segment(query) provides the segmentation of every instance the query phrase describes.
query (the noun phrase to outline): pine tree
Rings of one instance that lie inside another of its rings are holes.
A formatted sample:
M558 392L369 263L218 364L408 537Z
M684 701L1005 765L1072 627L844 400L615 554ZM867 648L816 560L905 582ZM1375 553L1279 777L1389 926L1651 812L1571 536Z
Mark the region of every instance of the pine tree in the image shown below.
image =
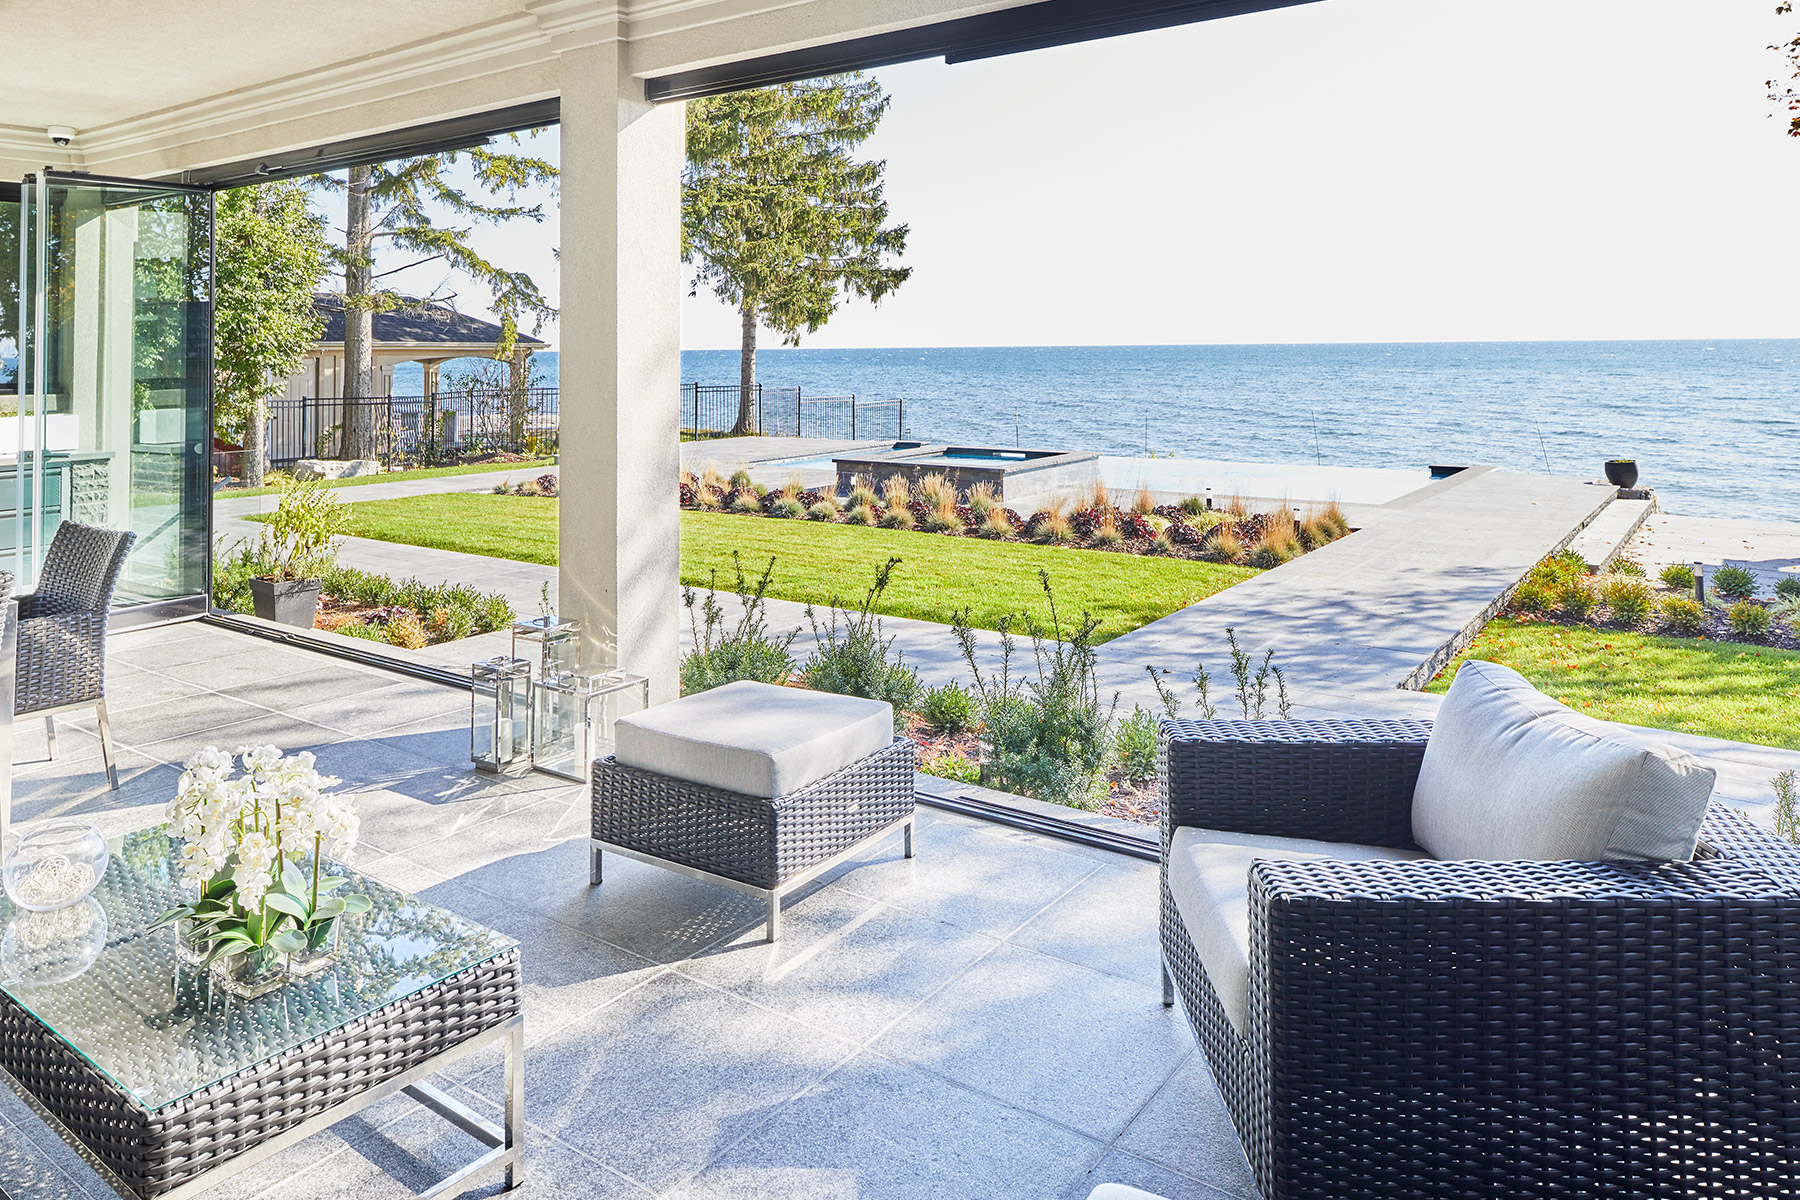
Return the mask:
M344 179L317 177L317 185L346 194L345 245L334 252L344 276L345 332L345 396L371 397L373 389L372 315L404 306L408 299L376 286L375 259L377 248L389 247L438 259L487 287L504 332L496 356L510 358L521 317L545 320L556 312L528 273L508 270L484 258L469 242L475 224L497 225L514 220L543 221L543 206L516 202L521 189L557 179L557 168L543 159L479 148L351 168ZM346 405L342 449L344 458L373 458L377 451L372 404ZM473 171L473 194L449 175L466 154ZM433 211L442 211L461 224L439 224Z
M856 160L855 151L877 128L891 102L875 80L860 72L693 100L687 115L687 164L683 184L683 261L694 267L693 291L705 286L739 310L742 330L739 410L733 433L755 433L755 351L759 323L779 334L788 346L825 325L847 293L878 301L909 278L910 270L890 263L904 252L908 226L888 225L889 209L883 195L885 162Z

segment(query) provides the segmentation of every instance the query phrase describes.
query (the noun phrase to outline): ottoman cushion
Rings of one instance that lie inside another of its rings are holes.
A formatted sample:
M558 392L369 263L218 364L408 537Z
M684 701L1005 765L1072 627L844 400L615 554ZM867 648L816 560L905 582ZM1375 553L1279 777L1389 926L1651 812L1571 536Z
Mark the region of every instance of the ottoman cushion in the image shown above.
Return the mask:
M615 758L620 764L751 796L776 797L791 793L887 747L894 740L892 707L884 702L740 680L623 717L615 724Z

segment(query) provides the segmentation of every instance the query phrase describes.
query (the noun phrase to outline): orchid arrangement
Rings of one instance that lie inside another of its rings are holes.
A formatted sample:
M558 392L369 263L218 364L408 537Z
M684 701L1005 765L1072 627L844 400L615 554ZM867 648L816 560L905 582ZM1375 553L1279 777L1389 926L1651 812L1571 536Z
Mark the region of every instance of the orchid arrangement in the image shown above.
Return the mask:
M285 756L276 746L244 746L231 754L209 746L188 758L167 813L173 835L181 839L181 885L198 893L196 900L165 912L156 927L186 920L184 935L193 949L206 949L208 962L264 948L287 953L318 946L338 916L368 911L367 897L332 895L349 880L322 873L326 854L345 862L354 850L359 830L353 796L330 791L342 781L318 772L314 755L308 752ZM310 869L302 863L310 851Z

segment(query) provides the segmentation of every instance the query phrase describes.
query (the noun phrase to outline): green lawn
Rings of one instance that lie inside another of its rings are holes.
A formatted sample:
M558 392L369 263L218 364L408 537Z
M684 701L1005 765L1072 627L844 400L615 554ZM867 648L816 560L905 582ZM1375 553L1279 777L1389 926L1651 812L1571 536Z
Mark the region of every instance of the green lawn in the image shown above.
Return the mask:
M545 459L522 462L474 464L444 467L414 469L375 475L325 481L326 486L333 488L471 474L506 472L518 475L521 479L539 474L545 466L552 465L553 460ZM253 497L278 493L281 489L275 486L257 488L227 488L215 492L218 498Z
M805 602L859 601L881 563L893 554L902 558L880 608L884 614L947 622L955 611L968 605L974 624L989 629L1008 612L1028 611L1048 617L1038 578L1039 567L1049 572L1065 622L1085 609L1101 620L1100 639L1116 637L1256 574L1249 568L820 523L683 511L682 516L682 581L704 585L715 567L726 585L731 580L731 550L741 551L747 572L756 573L772 554L776 560L770 595ZM357 536L546 564L556 563L557 500L464 493L361 502L354 506Z
M1465 656L1495 661L1519 671L1543 691L1580 710L1607 720L1800 750L1800 652L1704 640L1661 637L1501 618L1490 623ZM1460 659L1431 682L1427 691L1444 692Z

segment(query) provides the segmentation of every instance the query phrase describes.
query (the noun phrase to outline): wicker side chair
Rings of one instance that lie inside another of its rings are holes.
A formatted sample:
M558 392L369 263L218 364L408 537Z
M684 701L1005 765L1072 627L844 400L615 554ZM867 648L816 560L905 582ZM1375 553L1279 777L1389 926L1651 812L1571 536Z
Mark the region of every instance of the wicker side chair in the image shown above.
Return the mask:
M1693 861L1661 863L1255 860L1249 869L1249 993L1245 1032L1238 1033L1212 986L1169 889L1169 841L1181 826L1414 850L1408 814L1430 724L1413 721L1170 722L1162 726L1163 872L1161 926L1166 1004L1178 990L1266 1199L1566 1197L1800 1196L1800 852L1714 801Z
M55 715L90 706L95 708L109 786L117 790L118 778L104 689L107 626L111 601L125 559L137 535L65 520L57 529L40 570L36 591L18 597L19 612L13 716L43 715L51 758L56 750Z

